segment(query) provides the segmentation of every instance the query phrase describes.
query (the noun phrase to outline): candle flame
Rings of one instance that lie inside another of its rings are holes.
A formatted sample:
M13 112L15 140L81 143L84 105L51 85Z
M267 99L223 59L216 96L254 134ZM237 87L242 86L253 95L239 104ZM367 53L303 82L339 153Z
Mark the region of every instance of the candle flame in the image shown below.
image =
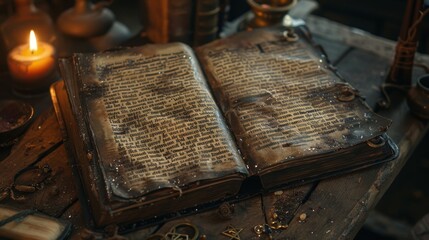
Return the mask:
M29 43L30 51L33 52L37 51L38 49L36 36L33 30L30 31Z

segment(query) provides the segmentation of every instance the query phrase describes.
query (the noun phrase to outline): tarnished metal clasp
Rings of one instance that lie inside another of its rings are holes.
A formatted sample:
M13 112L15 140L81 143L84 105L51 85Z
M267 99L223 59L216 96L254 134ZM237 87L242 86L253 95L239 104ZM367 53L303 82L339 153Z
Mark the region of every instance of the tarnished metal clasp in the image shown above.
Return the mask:
M375 137L367 141L367 145L373 148L377 148L382 146L385 145L386 141L384 137L380 136L376 136L378 137Z
M170 230L165 236L167 240L173 239L182 240L197 240L199 236L199 229L194 225L190 223L181 223L174 225Z
M348 86L341 86L340 92L338 96L337 97L338 100L342 102L349 102L354 100L356 95L355 91L350 87Z

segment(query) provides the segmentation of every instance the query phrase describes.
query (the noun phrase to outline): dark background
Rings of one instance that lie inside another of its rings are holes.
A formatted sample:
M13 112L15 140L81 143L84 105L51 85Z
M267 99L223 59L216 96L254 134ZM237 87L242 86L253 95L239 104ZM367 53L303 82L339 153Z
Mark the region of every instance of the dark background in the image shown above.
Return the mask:
M406 2L412 0L361 0L357 1L347 0L318 0L319 4L319 9L314 13L316 14L350 26L356 27L367 31L379 36L394 40L398 40L399 31L404 13L406 4ZM428 53L429 51L429 18L427 15L421 26L419 45L419 50Z
M410 0L317 0L319 7L313 14L321 16L349 26L355 27L386 38L397 41L407 1L412 1ZM429 17L428 15L421 26L419 42L419 51L429 53ZM248 10L248 7L245 1L241 0L231 0L231 14L232 18L238 16ZM426 1L427 5L429 1Z
M406 2L412 0L317 0L319 7L314 14L351 26L359 28L379 36L394 40L397 40L406 4ZM110 7L115 14L118 20L124 23L131 29L133 33L136 33L142 28L140 20L144 14L144 10L140 8L140 0L110 0L112 3ZM48 12L55 20L61 12L70 7L74 4L74 0L34 0L35 4L41 9ZM419 42L419 51L429 53L429 17L425 18L421 27ZM241 15L249 10L246 0L229 0L231 7L229 17L230 21ZM13 11L13 7L12 0L0 0L0 22L3 22Z
M420 219L429 212L429 136L427 135L385 195L377 205L375 213L386 217L382 224L376 226L369 221L355 239L400 239L393 229L398 224L409 229ZM362 29L371 33L393 40L397 40L401 25L407 0L318 0L319 8L313 13L350 26ZM137 35L142 29L141 20L144 13L143 9L139 7L139 1L133 0L115 0L109 8L115 13L117 19L129 27L132 34ZM61 12L74 4L74 0L34 0L37 6L50 14L55 20ZM230 22L250 10L245 0L230 0L231 7L229 17ZM419 51L429 53L429 16L424 20L420 30L419 45ZM0 0L0 24L13 12L12 0ZM5 54L4 49L0 47L0 70L5 71Z

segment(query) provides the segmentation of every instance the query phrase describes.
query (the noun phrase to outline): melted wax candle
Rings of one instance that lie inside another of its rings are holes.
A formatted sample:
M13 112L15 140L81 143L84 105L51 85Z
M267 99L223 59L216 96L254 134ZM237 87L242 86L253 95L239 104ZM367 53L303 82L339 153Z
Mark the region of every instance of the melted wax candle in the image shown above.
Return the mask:
M27 90L39 90L42 88L47 88L52 79L55 68L55 51L52 45L42 42L38 43L34 31L31 29L29 43L18 46L11 51L8 56L8 65L10 74L15 81L15 84L18 89Z

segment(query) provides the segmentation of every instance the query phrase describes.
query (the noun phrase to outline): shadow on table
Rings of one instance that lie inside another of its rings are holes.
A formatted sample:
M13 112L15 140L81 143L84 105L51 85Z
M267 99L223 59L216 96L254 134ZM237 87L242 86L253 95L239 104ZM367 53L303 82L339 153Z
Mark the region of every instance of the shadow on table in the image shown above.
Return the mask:
M373 212L370 215L364 226L356 236L354 240L368 240L375 239L379 240L402 239L411 239L410 230L421 219L427 214L429 214L429 151L429 134L427 134L416 149L414 153L405 165L386 193L380 201ZM405 233L406 229L409 232Z

